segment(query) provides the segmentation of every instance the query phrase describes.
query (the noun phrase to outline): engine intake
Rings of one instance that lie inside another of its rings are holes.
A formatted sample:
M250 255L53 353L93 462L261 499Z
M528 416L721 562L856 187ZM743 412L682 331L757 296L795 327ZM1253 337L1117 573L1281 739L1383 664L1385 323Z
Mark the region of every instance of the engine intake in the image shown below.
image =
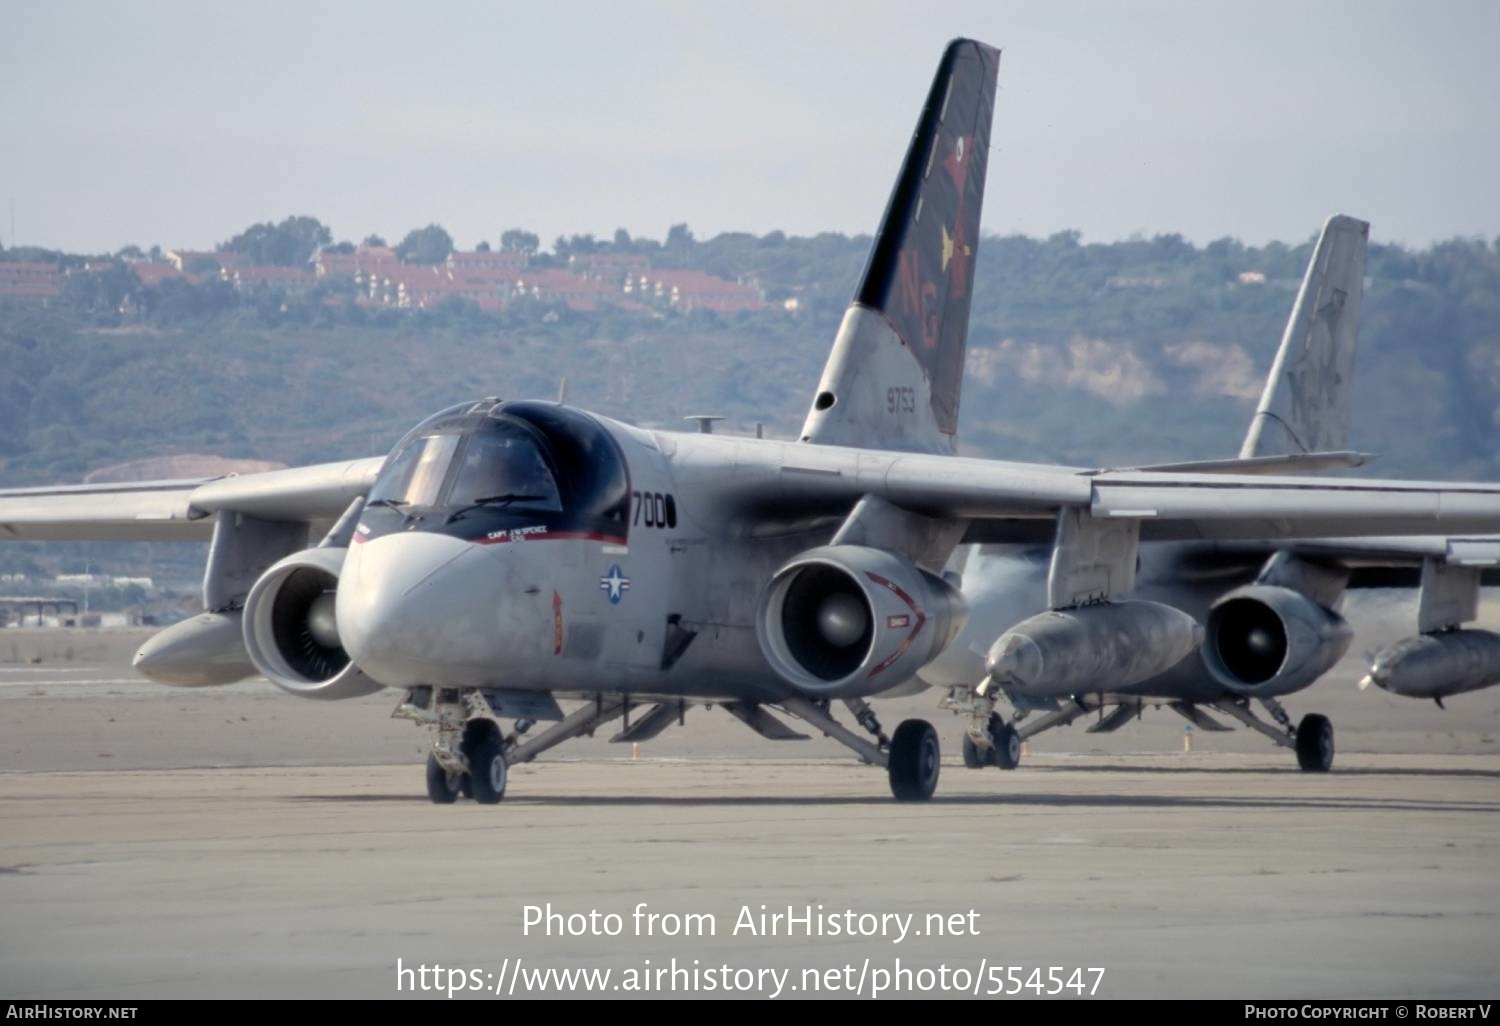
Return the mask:
M837 697L873 694L898 686L938 655L962 627L967 615L963 598L952 585L891 552L862 546L839 545L817 548L797 556L776 573L762 598L756 631L764 654L779 676L808 694Z
M1208 615L1203 653L1205 665L1217 681L1236 694L1274 696L1301 690L1331 668L1347 651L1354 633L1341 616L1294 590L1270 585L1251 585L1231 591L1214 604Z
M335 612L335 597L345 553L344 548L318 548L292 554L270 567L252 588L246 600L243 617L245 649L258 670L280 688L303 697L322 699L344 699L373 693L382 687L366 676L352 662L340 643Z

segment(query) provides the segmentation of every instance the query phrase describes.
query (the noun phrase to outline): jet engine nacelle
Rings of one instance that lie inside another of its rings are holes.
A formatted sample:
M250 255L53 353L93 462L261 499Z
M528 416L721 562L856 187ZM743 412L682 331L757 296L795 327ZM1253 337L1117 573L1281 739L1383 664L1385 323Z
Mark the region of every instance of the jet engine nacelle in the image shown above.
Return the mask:
M892 552L863 546L839 545L814 548L794 558L777 572L764 594L757 620L757 635L764 655L780 676L804 692L821 697L850 697L884 692L903 683L941 652L962 627L968 613L962 596L951 584Z
M270 567L251 588L243 612L244 644L249 657L262 674L282 689L305 698L344 699L373 693L382 687L366 676L352 662L340 643L335 613L335 596L346 549L334 547L311 549L292 554Z
M1236 694L1271 697L1301 690L1331 668L1346 653L1354 632L1341 616L1294 590L1271 585L1250 585L1230 591L1214 604L1208 615L1202 655L1206 666L1217 681Z

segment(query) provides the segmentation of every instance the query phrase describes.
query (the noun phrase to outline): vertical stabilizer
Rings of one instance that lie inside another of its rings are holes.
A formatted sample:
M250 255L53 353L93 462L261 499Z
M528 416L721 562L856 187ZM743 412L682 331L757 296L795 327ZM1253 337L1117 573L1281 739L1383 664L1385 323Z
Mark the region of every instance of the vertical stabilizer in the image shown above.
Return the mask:
M861 283L840 327L802 433L803 441L941 453L954 449L999 56L999 51L975 41L959 38L945 50L876 237Z
M1368 223L1343 215L1335 215L1326 222L1312 255L1263 394L1241 450L1241 458L1346 450L1352 413L1353 371L1369 229Z

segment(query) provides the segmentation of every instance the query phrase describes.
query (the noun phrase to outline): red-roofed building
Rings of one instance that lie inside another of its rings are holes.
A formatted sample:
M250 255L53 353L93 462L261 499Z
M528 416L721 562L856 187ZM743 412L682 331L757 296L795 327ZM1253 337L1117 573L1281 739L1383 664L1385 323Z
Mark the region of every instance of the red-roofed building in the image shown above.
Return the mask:
M510 283L471 278L456 279L445 266L432 266L397 264L378 275L370 275L367 295L372 302L404 309L429 309L453 298L474 302L484 309L494 310L503 309L505 300L512 292Z
M274 266L243 266L232 269L226 269L222 276L241 291L274 288L287 292L296 292L308 290L316 283L316 274L310 269Z
M169 250L163 254L164 259L179 270L188 273L201 272L212 266L224 271L240 266L246 262L243 256L237 252L219 250L209 251Z
M144 287L156 286L167 279L178 280L194 285L200 280L196 275L186 274L170 263L138 261L130 264L130 268Z
M519 295L545 301L561 301L574 310L595 310L600 304L614 302L620 295L618 288L609 284L580 276L564 270L547 268L526 271L516 283L516 290Z
M627 280L624 287L625 294L641 300L654 300L682 310L700 309L721 312L755 311L764 309L765 303L754 288L722 279L698 270L652 270Z
M361 247L350 253L342 253L325 250L318 255L315 266L317 275L354 278L364 282L370 275L382 273L400 264L394 249L387 247Z
M513 276L528 266L528 255L524 252L494 251L453 252L448 255L446 266L455 277L492 277L506 274Z
M645 254L629 253L588 253L571 255L568 262L571 270L580 275L619 284L628 277L638 277L650 271L650 260Z
M13 300L45 303L60 295L63 277L54 264L35 262L10 262L0 261L0 300Z

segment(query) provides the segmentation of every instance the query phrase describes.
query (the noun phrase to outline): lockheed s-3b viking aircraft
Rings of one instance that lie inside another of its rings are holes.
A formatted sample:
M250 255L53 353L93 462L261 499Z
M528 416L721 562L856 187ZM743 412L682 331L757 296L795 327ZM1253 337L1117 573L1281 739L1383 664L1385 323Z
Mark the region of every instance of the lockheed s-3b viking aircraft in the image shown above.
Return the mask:
M1142 545L1131 599L1136 604L1124 621L1089 606L1049 608L1048 581L1055 539L1045 523L1037 535L1029 544L1012 524L1004 544L969 546L949 564L961 568L969 617L957 638L919 672L920 680L945 693L942 704L970 719L962 753L969 768L1018 766L1023 740L1097 713L1089 733L1116 731L1151 705L1166 705L1202 730L1228 730L1219 713L1295 750L1303 770L1327 770L1333 761L1332 726L1325 716L1310 713L1295 727L1281 700L1312 685L1345 654L1353 634L1339 613L1346 590L1418 586L1416 635L1375 654L1361 688L1374 684L1394 693L1436 699L1500 683L1500 634L1461 627L1477 617L1480 583L1500 583L1500 537L1275 538L1228 541L1153 541ZM1237 458L1176 465L1179 472L1311 471L1364 465L1367 456L1346 450L1352 420L1353 376L1369 226L1351 217L1330 217L1313 249L1265 388ZM1148 634L1155 621L1142 601L1158 603L1154 617L1172 619L1185 613L1204 624L1213 644L1199 644L1168 666L1172 650ZM993 708L1001 696L1016 712L1008 723ZM1270 722L1255 714L1255 704L1270 714Z
M618 718L621 741L651 738L695 704L716 703L771 740L796 734L775 712L796 716L886 771L897 799L928 799L939 780L939 737L928 721L908 719L887 735L866 700L923 687L917 672L943 652L966 621L960 580L944 568L958 544L1034 537L1039 526L1052 537L1046 612L1066 610L1072 626L1050 640L1083 651L1121 632L1133 639L1132 672L1150 674L1184 659L1204 634L1194 617L1161 603L1130 598L1142 541L1252 541L1500 530L1500 485L1436 484L1164 469L1105 472L955 456L956 428L999 52L975 41L956 40L944 52L855 296L844 317L799 439L783 441L645 430L554 402L481 399L443 409L407 432L388 456L206 481L30 489L0 493L0 534L24 538L210 539L202 615L167 629L140 649L137 668L159 681L191 685L224 683L258 673L299 697L336 700L394 688L398 712L431 730L426 786L433 801L501 799L510 766ZM1317 606L1288 573L1247 601L1263 617ZM989 713L977 699L969 738L981 751L990 748ZM1019 653L1020 671L1045 676L1045 653ZM835 720L833 702L844 702L858 726Z

